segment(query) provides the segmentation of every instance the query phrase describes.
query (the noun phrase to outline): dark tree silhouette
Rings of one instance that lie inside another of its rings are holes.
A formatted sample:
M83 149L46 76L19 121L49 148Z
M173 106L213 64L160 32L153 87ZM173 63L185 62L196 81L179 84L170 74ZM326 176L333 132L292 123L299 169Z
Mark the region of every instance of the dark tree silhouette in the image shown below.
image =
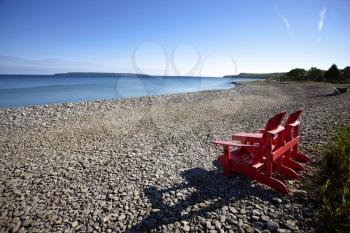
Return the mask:
M340 71L334 63L325 73L324 75L325 79L325 81L330 82L337 82L342 80L342 76Z
M295 81L302 81L306 80L307 76L307 74L306 70L298 68L294 69L293 69L287 73L288 78Z
M307 79L311 81L324 81L324 71L320 69L313 67L308 71L307 75Z
M343 71L343 75L348 78L350 78L350 66L346 66L348 67L345 67Z

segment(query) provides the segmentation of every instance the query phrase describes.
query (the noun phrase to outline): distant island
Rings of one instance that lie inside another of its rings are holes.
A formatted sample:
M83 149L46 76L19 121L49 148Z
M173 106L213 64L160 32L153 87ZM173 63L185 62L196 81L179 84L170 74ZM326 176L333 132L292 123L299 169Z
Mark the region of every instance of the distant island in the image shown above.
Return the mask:
M144 74L126 73L112 73L94 72L69 72L65 73L60 73L54 74L54 76L65 77L112 77L117 76L138 77L142 76L145 77L150 77L150 75Z
M259 78L263 79L271 77L278 76L285 74L286 73L278 73L274 72L276 73L240 73L237 75L227 75L222 77L225 78Z
M146 74L128 73L115 73L95 72L69 72L65 73L57 73L52 76L65 77L118 77L122 76L131 77L182 77L180 76L160 76L156 75L154 76ZM258 79L264 79L285 74L286 73L241 73L237 75L226 75L221 78L245 78L249 79L253 78ZM182 76L185 77L199 77L197 76Z

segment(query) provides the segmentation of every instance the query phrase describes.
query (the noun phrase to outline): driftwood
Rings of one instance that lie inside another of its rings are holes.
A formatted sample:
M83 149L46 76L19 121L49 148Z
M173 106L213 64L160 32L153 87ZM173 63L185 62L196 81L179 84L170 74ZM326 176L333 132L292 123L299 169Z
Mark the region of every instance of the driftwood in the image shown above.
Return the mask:
M347 87L334 87L334 94L338 95L341 94L345 93L349 90L348 89Z

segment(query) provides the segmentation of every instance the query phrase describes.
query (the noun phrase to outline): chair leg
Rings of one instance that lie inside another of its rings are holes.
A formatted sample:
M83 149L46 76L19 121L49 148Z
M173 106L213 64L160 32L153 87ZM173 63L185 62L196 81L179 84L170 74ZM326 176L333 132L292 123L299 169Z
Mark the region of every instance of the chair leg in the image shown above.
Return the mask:
M223 164L224 170L224 176L229 176L231 172L230 161L230 153L229 146L224 146Z
M235 164L232 160L231 162L231 166L234 170L243 174L251 178L252 179L257 181L268 186L277 191L283 194L288 194L288 189L284 183L279 180L272 177L270 177L262 173L256 169L251 167L242 166L239 164Z
M281 166L276 166L276 171L281 174L293 179L297 179L299 177L297 173L292 169L283 165L279 165Z
M293 160L285 158L283 162L284 165L291 168L292 169L296 171L304 171L304 167L299 163Z
M230 169L225 163L225 155L220 155L218 158L219 163L223 166L224 174L224 176L229 176L230 174Z
M261 182L268 186L283 194L288 194L288 192L289 192L287 187L280 181L279 180L272 177L270 177L265 181L267 182Z
M288 194L288 189L284 183L277 179L272 177L269 177L257 171L256 170L255 180L256 180L270 187L283 194Z
M218 156L218 159L217 159L222 166L224 163L223 161L224 157L223 159L224 155L222 155Z
M296 159L297 161L305 163L311 161L311 158L310 160L309 156L306 155L298 152L296 155Z

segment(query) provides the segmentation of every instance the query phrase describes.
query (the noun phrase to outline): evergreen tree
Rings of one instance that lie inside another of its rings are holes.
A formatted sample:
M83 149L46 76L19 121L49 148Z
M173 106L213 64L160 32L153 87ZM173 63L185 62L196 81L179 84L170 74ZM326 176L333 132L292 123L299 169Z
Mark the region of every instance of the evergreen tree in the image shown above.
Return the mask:
M341 73L335 64L333 64L325 73L324 75L325 81L330 82L335 82L340 81L342 80L342 76Z
M350 67L348 66L346 67L345 67L343 71L343 75L348 78L350 78Z

